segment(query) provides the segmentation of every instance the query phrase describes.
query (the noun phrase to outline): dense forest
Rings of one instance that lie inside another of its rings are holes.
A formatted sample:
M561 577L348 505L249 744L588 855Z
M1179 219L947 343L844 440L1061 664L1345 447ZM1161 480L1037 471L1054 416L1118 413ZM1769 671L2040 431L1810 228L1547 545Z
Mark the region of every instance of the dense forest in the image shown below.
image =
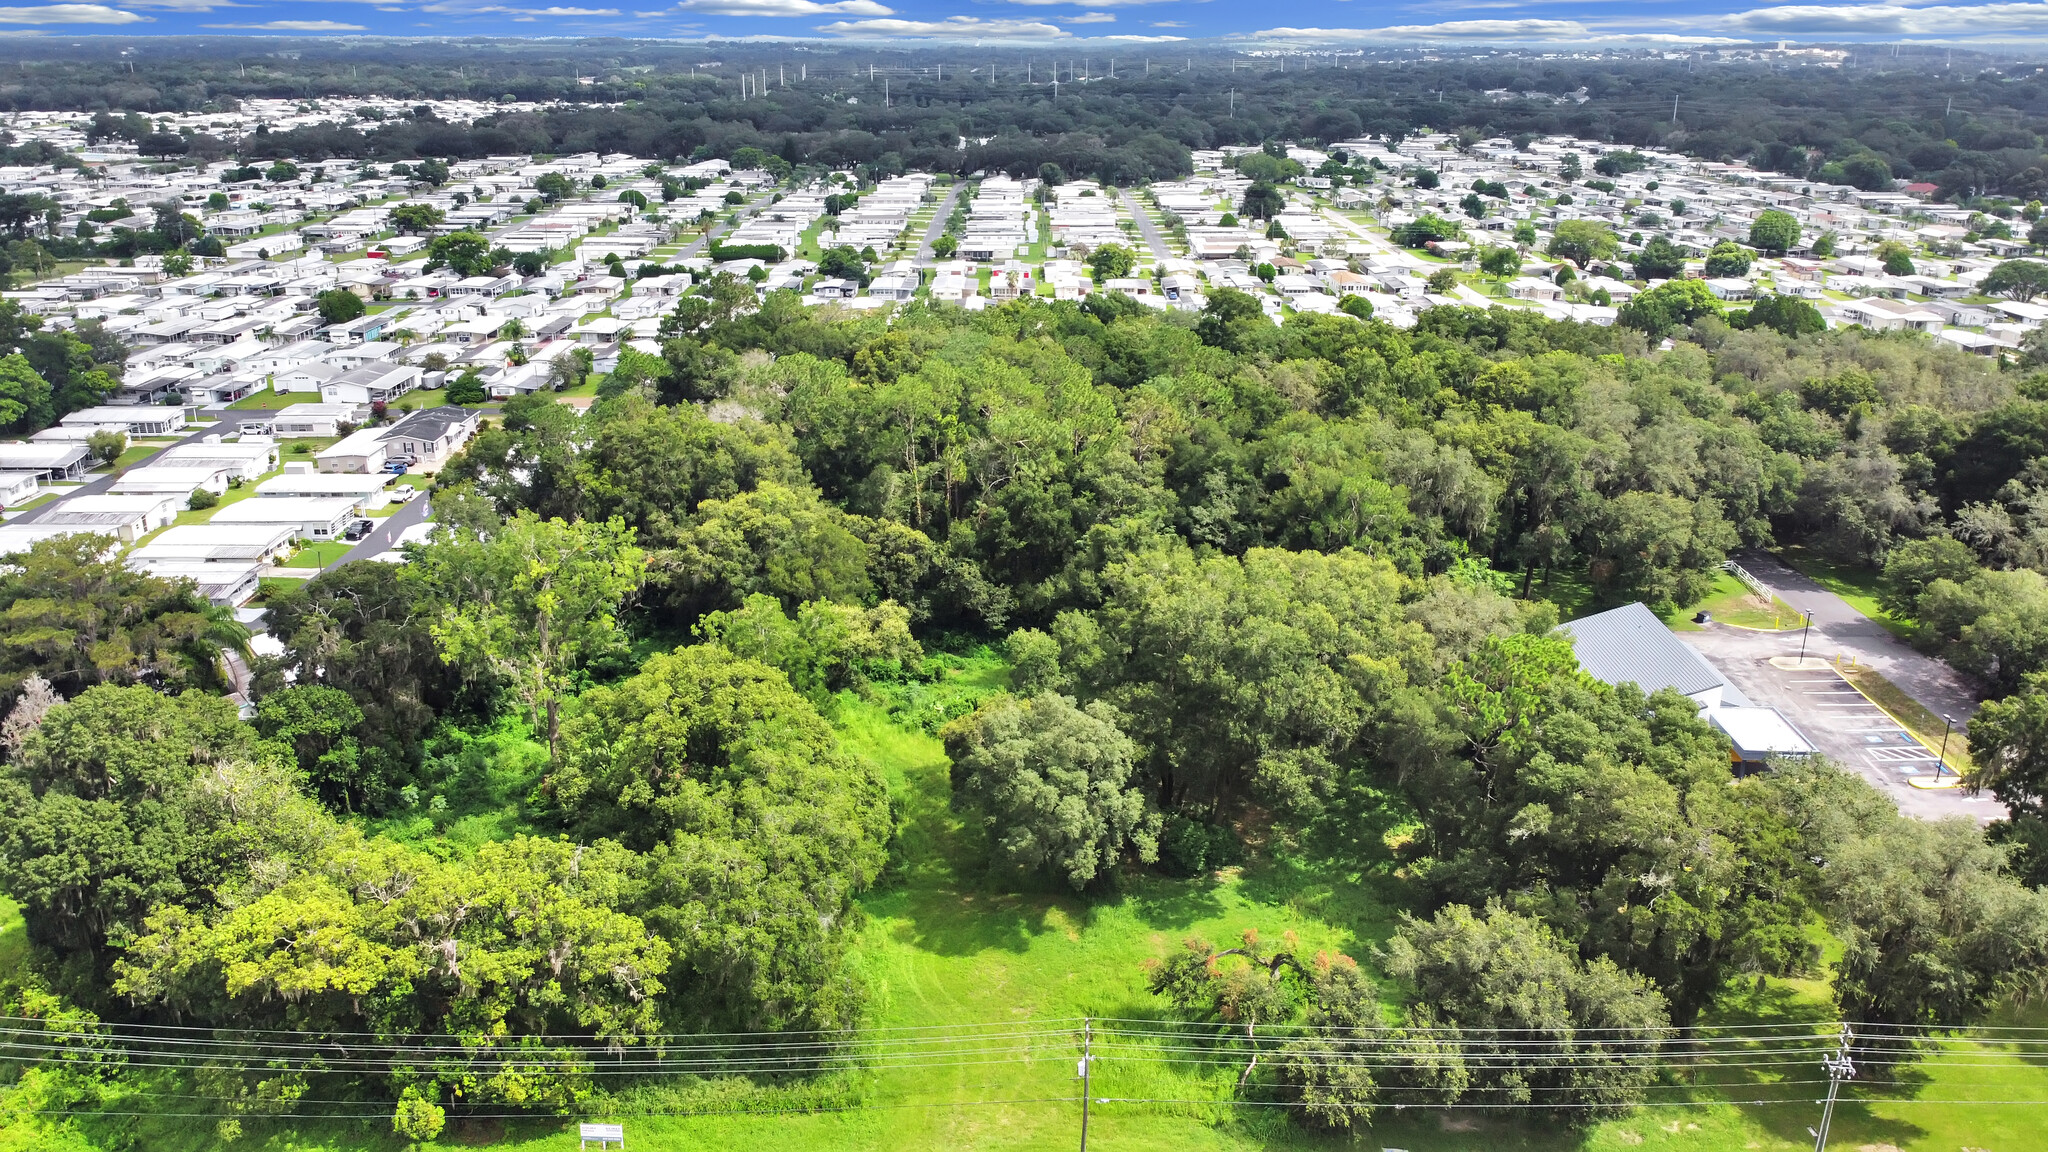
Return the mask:
M1369 954L1309 954L1285 940L1186 941L1146 974L1162 1008L1190 1021L1304 1023L1316 1029L1247 1063L1234 1091L1297 1104L1296 1121L1343 1129L1392 1104L1520 1101L1576 1123L1629 1109L1657 1077L1653 1045L1735 983L1826 972L1843 1018L1906 1027L1969 1022L2048 977L2047 837L2048 579L2042 576L2048 387L1911 335L1780 334L1704 308L1658 353L1638 327L1586 327L1503 310L1432 309L1411 332L1344 315L1266 320L1250 297L1218 290L1202 314L1156 313L1120 296L849 318L774 293L755 311L715 283L672 323L662 358L629 354L587 415L542 396L515 399L437 480L435 535L403 565L351 564L271 595L269 625L285 654L255 662L253 719L239 719L211 654L237 627L178 587L129 572L81 537L38 545L0 573L0 664L13 702L0 732L0 884L26 915L33 962L6 977L7 1015L63 1022L61 1099L86 1108L118 1076L232 1105L239 1124L357 1100L395 1109L398 1132L424 1138L475 1108L572 1112L630 1083L602 1063L692 1034L790 1032L787 1081L811 1070L802 1030L858 1026L875 991L850 955L867 893L903 851L904 802L834 724L840 710L885 701L899 724L944 738L952 808L968 821L990 889L1107 895L1143 876L1198 876L1244 858L1333 860L1353 874L1400 876L1407 914ZM1886 571L1926 639L2000 685L1969 740L2010 822L1913 822L1858 779L1819 761L1740 779L1690 700L1592 682L1552 628L1563 612L1640 599L1662 610L1697 598L1731 548L1792 541ZM284 1063L229 1045L167 1073L95 1059L97 1028L116 1023L208 1028L227 1040L285 1029L323 1056ZM994 653L1004 676L974 694L926 692L967 651ZM436 823L481 778L513 781L504 809ZM1376 1043L1428 1047L1430 1058L1378 1069L1346 1054ZM402 1055L352 1064L352 1043Z
M1775 171L1879 188L1898 178L1936 183L1947 200L2000 194L2026 201L2048 195L2048 146L2033 128L2048 111L2048 77L2031 64L1976 55L1851 53L1845 67L1748 61L1691 62L1635 53L1597 57L1393 52L1281 62L1194 46L1157 60L1127 57L1113 80L1097 58L1078 82L1051 89L1046 73L1071 61L933 50L611 41L535 44L498 41L352 44L239 40L233 53L176 40L144 41L131 59L104 48L58 48L21 68L0 90L0 108L155 113L227 110L243 99L452 98L569 103L451 126L424 115L391 119L340 115L328 126L220 140L194 133L195 152L255 159L348 157L381 160L595 150L680 159L756 147L787 158L891 172L1005 170L1022 175L1054 162L1071 174L1125 183L1185 174L1188 150L1287 139L1316 144L1429 129L1499 135L1562 133L1634 146L1657 145L1709 159L1743 159ZM766 79L743 101L736 75L744 70Z

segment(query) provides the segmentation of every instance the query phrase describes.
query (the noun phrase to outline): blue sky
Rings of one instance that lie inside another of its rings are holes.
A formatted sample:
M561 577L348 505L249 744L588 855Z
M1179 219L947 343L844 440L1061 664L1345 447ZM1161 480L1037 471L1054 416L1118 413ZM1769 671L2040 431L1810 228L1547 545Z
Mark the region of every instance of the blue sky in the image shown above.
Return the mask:
M1272 46L1352 46L1387 43L1613 45L1648 46L1774 40L2012 46L2048 38L2048 1L1968 4L1898 0L1868 3L1742 4L1695 0L1312 0L1260 4L1249 0L589 0L107 0L0 6L0 34L269 35L477 35L808 38L847 40L908 40L961 45L1058 44L1168 53L1179 40L1233 37Z

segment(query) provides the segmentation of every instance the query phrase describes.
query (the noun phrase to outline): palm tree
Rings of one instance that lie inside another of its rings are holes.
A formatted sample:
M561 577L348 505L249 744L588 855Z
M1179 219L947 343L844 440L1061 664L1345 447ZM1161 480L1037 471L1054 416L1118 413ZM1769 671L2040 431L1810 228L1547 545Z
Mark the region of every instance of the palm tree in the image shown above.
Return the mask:
M233 608L204 601L188 584L186 591L188 602L185 610L165 613L153 622L160 649L159 667L177 667L188 680L212 691L233 687L229 656L251 660L250 631L235 619Z

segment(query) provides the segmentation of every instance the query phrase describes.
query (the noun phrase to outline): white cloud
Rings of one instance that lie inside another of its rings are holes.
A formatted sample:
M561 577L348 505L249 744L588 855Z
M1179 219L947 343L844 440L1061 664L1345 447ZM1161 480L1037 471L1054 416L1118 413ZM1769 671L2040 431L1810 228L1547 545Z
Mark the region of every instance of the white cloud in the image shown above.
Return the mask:
M2048 31L2048 3L1994 3L1979 5L1951 5L1909 6L1893 3L1853 5L1784 5L1733 13L1706 21L1721 30L1774 34L1801 34L1974 36Z
M480 13L500 13L522 18L530 18L543 16L558 17L577 17L616 16L620 14L618 9L597 9L570 7L551 7L530 9L495 6L479 7L471 10Z
M1113 14L1105 12L1088 12L1079 15L1065 18L1066 24L1090 24L1115 22L1116 18Z
M1144 43L1169 43L1187 41L1187 37L1171 35L1142 35L1122 34L1099 37L1094 39L1123 42Z
M188 12L203 12L225 7L229 8L245 6L228 0L126 0L131 8Z
M1037 21L1015 20L985 20L975 17L953 16L940 21L925 21L894 19L875 19L855 21L841 21L819 26L817 30L838 36L883 39L984 39L1041 40L1067 37L1071 35L1054 25Z
M1464 40L1488 43L1549 42L1662 45L1679 44L1720 44L1744 42L1710 35L1621 31L1591 26L1576 20L1522 18L1451 21L1432 24L1390 26L1370 29L1278 27L1248 34L1251 39L1272 39L1317 42L1352 42Z
M82 24L119 25L140 22L150 22L152 18L98 4L80 3L67 3L38 7L0 7L0 24Z
M1188 26L1185 22L1179 21L1152 21L1149 26L1157 28L1183 28Z
M275 20L264 23L250 24L207 24L207 28L251 30L311 32L365 31L365 26L322 20Z
M1089 0L1090 7L1132 7L1167 2L1171 0ZM1003 0L1009 3L1027 6L1052 6L1076 2L1074 0Z
M795 17L834 14L861 16L891 16L895 11L873 0L681 0L677 9L688 12L741 17Z
M1341 29L1282 27L1251 33L1251 37L1323 41L1366 40L1462 39L1500 40L1558 39L1567 37L1594 39L1594 33L1578 21L1525 18L1509 20L1477 20L1453 21L1427 25L1401 25L1370 29Z

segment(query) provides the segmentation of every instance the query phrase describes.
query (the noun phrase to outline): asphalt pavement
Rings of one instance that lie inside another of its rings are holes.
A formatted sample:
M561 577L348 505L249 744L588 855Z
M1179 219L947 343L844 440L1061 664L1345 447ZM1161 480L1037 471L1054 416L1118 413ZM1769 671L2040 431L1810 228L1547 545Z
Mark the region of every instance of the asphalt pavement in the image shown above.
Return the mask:
M424 521L430 516L429 494L422 491L390 516L372 522L377 526L354 546L325 567L322 571L330 571L345 564L366 560L394 547L398 537L406 528Z
M79 496L107 493L119 476L118 472L110 472L77 487L66 490L57 498L37 508L10 518L5 522L12 524L25 524L37 522L43 515L57 509L66 502ZM224 436L233 433L216 423L212 426L199 428L169 444L164 448L198 442L205 436L218 433ZM232 419L234 414L223 407L202 410L200 419L207 421L224 421Z
M1792 607L1813 617L1809 647L1824 654L1853 655L1858 663L1871 668L1938 715L1955 716L1959 729L1965 727L1985 695L1983 687L1942 661L1919 652L1829 590L1768 553L1747 552L1736 557L1738 563Z
M1171 258L1172 250L1165 238L1142 204L1128 189L1119 188L1118 193L1127 210L1131 212L1147 244L1151 249L1155 259L1161 261Z
M1715 623L1676 635L1706 657L1753 703L1776 708L1823 754L1864 779L1895 802L1902 813L1926 820L1960 816L1982 823L2005 816L2005 809L1987 794L1970 795L1960 789L1930 789L1912 785L1942 776L1950 754L1963 750L1967 723L1979 699L1975 685L1947 665L1915 651L1832 593L1770 556L1758 553L1738 558L1743 567L1791 606L1814 615L1811 631L1762 631ZM1938 732L1923 733L1936 747L1922 744L1835 670L1852 662L1872 670L1937 714L1953 715L1958 722L1944 749Z
M965 183L956 180L950 187L946 196L936 208L916 255L916 262L920 267L929 265L935 259L934 245L943 232L957 201L964 192Z

